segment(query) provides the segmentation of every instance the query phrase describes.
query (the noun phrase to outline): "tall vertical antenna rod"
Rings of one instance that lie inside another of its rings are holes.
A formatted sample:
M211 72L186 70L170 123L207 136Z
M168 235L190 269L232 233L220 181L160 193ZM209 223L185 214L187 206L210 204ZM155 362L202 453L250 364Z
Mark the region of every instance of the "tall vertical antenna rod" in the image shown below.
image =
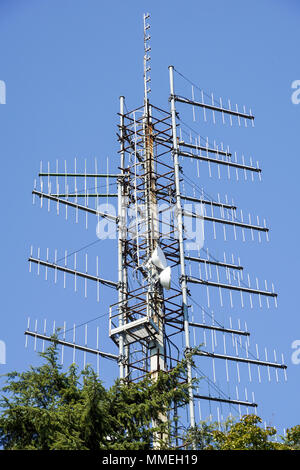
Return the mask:
M183 214L181 202L180 179L179 154L176 124L176 111L175 107L173 66L169 66L170 92L171 115L172 123L173 147L173 156L175 180L177 220L179 247L181 283L183 310L183 316L185 339L185 344L186 352L189 352L190 348L189 326L188 305L188 292L185 269L184 237L183 228ZM189 385L189 399L190 423L191 427L195 427L194 402L192 384L192 369L190 360L187 361L187 373Z
M146 106L147 106L148 100L148 95L151 91L151 89L148 85L148 84L151 80L149 73L151 70L150 62L151 58L149 54L151 50L151 48L149 44L151 37L149 33L150 28L150 24L146 22L148 21L146 20L150 18L150 13L146 13L143 17L144 23L144 101Z
M121 144L120 155L120 165L122 176L119 176L118 180L118 286L120 310L119 315L119 326L122 327L124 322L124 317L126 297L127 288L126 275L126 269L124 259L124 240L125 220L125 216L124 212L125 208L124 193L124 174L125 158L123 134L124 130L124 96L120 96L120 140ZM119 363L120 379L124 379L124 362L126 363L124 355L124 335L120 333L119 344Z

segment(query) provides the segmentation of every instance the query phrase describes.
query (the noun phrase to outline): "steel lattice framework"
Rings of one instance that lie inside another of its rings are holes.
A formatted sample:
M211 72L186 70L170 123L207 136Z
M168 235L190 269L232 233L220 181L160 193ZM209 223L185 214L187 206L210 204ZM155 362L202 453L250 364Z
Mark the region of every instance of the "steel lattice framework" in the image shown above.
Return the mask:
M117 225L118 273L117 281L112 281L77 269L76 263L72 269L55 261L42 260L39 255L34 257L32 252L29 261L38 265L73 276L115 289L119 295L117 301L110 306L109 319L109 335L118 350L113 353L77 344L74 340L58 339L59 344L119 362L120 379L126 382L137 381L149 373L155 378L159 369L168 372L192 349L190 335L192 329L212 334L212 349L205 344L194 351L201 362L209 359L214 365L216 360L225 361L228 382L228 363L245 364L250 370L251 366L261 367L286 370L285 362L270 361L267 357L263 360L251 353L249 347L249 333L247 329L227 327L215 321L195 321L190 310L194 299L190 289L193 284L220 294L221 304L223 292L230 292L230 301L234 292L239 294L243 305L243 295L249 295L252 306L252 296L276 300L277 295L273 289L260 289L257 280L255 287L243 280L243 267L233 259L221 261L211 256L203 256L199 251L197 256L192 256L186 246L188 239L186 229L187 219L199 220L203 224L211 224L215 232L216 225L233 229L235 237L237 229L248 232L268 235L266 224L254 223L236 215L236 204L213 199L203 194L189 194L183 189L184 163L189 159L225 170L260 176L260 166L237 161L228 149L203 143L198 139L183 140L181 133L177 104L202 109L204 114L211 112L214 120L218 113L224 121L226 115L229 119L253 123L254 117L251 112L233 110L230 101L227 107L212 97L210 102L204 100L203 92L200 101L176 94L174 86L174 66L169 67L170 92L169 97L169 111L156 106L149 100L150 65L149 26L147 13L144 17L144 101L142 106L125 112L125 98L120 96L120 106L118 132L119 148L119 172L102 174L96 171L92 173L62 172L40 171L41 189L33 189L34 196L64 206L110 220ZM192 386L194 376L191 364L188 361L186 379L189 384L189 426L196 426L195 401L216 403L249 408L258 406L254 400L234 398L220 391L217 395L195 392ZM77 181L90 179L97 181L103 177L117 182L117 193L87 193L86 186L83 194L77 191ZM99 197L113 197L117 202L117 214L106 213L90 206L88 198L98 201ZM60 191L58 183L53 193L49 178L75 178L75 192ZM51 340L51 336L31 329L29 322L25 335L44 340ZM215 334L220 334L225 339L222 354L216 347ZM233 338L235 354L228 353L225 340L227 336ZM199 266L199 276L187 272L187 265ZM197 204L197 209L187 210L187 204ZM48 191L44 190L44 179L48 178ZM216 270L215 277L210 274L212 269ZM242 339L245 343L242 349Z

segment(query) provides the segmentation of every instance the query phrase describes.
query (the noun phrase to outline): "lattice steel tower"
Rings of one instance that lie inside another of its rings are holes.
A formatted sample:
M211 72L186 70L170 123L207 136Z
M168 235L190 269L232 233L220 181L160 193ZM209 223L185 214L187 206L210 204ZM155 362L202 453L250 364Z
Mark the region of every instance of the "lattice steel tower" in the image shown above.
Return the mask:
M64 327L64 337L57 340L61 346L117 361L119 365L120 378L127 382L139 380L149 372L155 377L159 370L169 371L193 346L198 346L195 361L201 364L209 360L212 367L212 377L204 373L210 391L206 394L189 386L189 426L195 426L195 402L216 404L219 418L219 406L256 408L255 399L241 399L237 391L236 397L226 394L216 377L216 363L223 362L225 366L225 383L231 383L230 366L235 363L239 381L242 374L238 366L244 364L252 381L251 367L256 366L260 374L260 367L271 368L285 371L284 361L270 361L265 353L264 360L259 357L258 350L251 353L247 326L234 328L230 317L229 326L224 326L211 308L211 298L219 297L222 308L224 303L223 293L228 291L231 307L234 294L239 296L243 308L244 296L248 295L252 306L252 296L256 296L261 306L261 297L277 300L274 289L260 289L256 278L255 288L243 278L243 266L233 259L218 260L204 246L204 224L213 228L211 237L216 238L216 226L222 226L225 239L227 228L232 228L235 240L239 230L245 238L245 232L268 236L268 228L259 222L245 221L242 212L237 216L237 207L232 203L208 196L204 188L192 183L193 194L189 194L185 186L193 181L189 176L185 179L184 165L190 160L196 162L198 175L203 166L207 164L210 175L213 167L226 173L228 178L241 175L253 179L255 175L260 177L261 169L251 161L246 165L244 158L240 161L224 145L211 144L189 128L188 139L183 140L184 124L176 108L177 104L190 107L195 122L195 110L201 109L205 121L210 113L214 123L218 114L223 121L253 124L254 117L250 111L234 109L229 101L227 106L191 83L192 97L188 98L175 93L174 72L182 79L186 78L170 65L169 70L170 91L168 111L156 106L150 100L150 35L149 14L144 14L144 103L139 107L125 112L125 98L120 96L120 107L118 133L120 162L118 173L99 173L96 166L94 172L78 172L76 160L74 172L62 171L39 170L41 188L32 190L34 197L54 202L57 207L63 205L104 219L117 226L118 276L113 282L100 277L98 271L93 275L77 268L76 260L73 268L67 267L67 254L64 263L59 264L56 254L54 262L41 259L40 253L35 257L32 250L29 261L45 268L68 275L96 283L98 291L100 285L112 287L119 295L109 312L109 335L115 346L111 352L100 352L98 342L96 348L77 344L74 327L73 340L67 341ZM106 212L99 208L100 197L115 198L117 213ZM110 193L108 183L106 194L99 192L97 184L100 178L117 183L117 194ZM26 335L43 341L51 339L51 335L31 327L29 320ZM207 295L207 307L196 302L195 286ZM190 362L187 368L187 380L191 385L194 374ZM87 191L87 180L95 181L95 189L93 193ZM191 238L192 223L196 223L195 242ZM71 179L74 184L74 191L70 192L68 183ZM228 337L235 352L229 354ZM78 181L84 181L84 188L78 190ZM65 191L61 192L61 180L65 180ZM202 334L202 339L196 340L196 331ZM95 200L95 209L88 204L90 200ZM206 234L205 243L209 244L211 236ZM202 409L198 418L204 418ZM198 250L192 257L191 250ZM208 334L212 340L208 346ZM199 101L194 95L199 92Z

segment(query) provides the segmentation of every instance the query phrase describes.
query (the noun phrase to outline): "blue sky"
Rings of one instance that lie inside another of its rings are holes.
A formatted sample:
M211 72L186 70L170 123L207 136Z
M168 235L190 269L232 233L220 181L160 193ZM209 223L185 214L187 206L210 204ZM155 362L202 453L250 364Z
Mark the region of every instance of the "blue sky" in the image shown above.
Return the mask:
M173 64L179 71L206 90L250 106L256 117L255 128L229 131L217 125L213 129L201 121L194 124L202 135L214 134L218 140L229 139L232 146L253 155L263 169L263 180L260 185L207 182L210 191L230 194L246 210L265 216L271 229L269 244L252 244L227 250L240 253L249 270L264 279L272 279L279 294L278 309L251 311L248 320L257 342L283 352L288 366L288 382L276 384L275 380L256 397L261 405L258 411L270 423L285 428L300 423L298 396L300 367L291 362L292 342L300 338L298 271L299 261L299 226L297 205L299 186L299 136L300 106L292 103L292 81L300 79L299 62L299 2L290 0L240 2L234 0L188 1L167 0L163 2L74 0L70 1L0 0L0 79L6 83L6 105L0 104L0 153L2 165L2 199L1 232L2 260L0 338L6 345L6 365L0 364L0 373L23 369L39 361L31 345L24 350L24 333L28 316L62 324L66 319L68 327L106 313L111 300L111 290L101 289L101 303L96 303L95 288L86 300L80 293L74 294L71 281L64 290L62 277L57 284L28 272L27 259L31 245L40 246L43 254L48 246L51 253L57 248L61 258L66 248L70 253L96 240L95 223L91 220L86 231L83 219L76 225L72 214L66 222L63 211L57 217L54 205L49 212L32 205L31 191L42 160L53 169L58 158L62 170L65 159L70 169L76 156L84 169L84 158L91 166L96 156L104 172L108 156L110 168L115 169L118 165L116 130L119 95L124 95L129 109L141 105L143 97L143 43L142 14L149 10L151 14L152 101L160 107L168 109L168 65ZM114 242L103 241L88 250L90 264L99 255L101 276L116 280L116 254ZM91 323L89 332L91 345L95 346L93 325L100 326L103 349L114 349L107 339L107 322ZM103 364L105 381L109 383L115 371Z

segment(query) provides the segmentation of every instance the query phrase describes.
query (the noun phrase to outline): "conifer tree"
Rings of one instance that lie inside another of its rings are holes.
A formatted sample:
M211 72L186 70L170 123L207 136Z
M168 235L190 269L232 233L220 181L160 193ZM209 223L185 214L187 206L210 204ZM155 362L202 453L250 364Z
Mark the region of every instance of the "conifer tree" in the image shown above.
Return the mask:
M0 448L10 450L148 450L153 449L153 437L162 436L158 446L162 449L174 449L180 441L181 448L197 450L287 450L300 449L300 426L292 427L278 442L274 441L276 431L274 427L263 428L259 417L255 415L245 415L238 421L229 420L221 425L204 422L182 432L179 440L177 435L178 419L173 406L178 410L188 403L188 385L186 379L186 361L191 359L193 353L167 373L161 370L153 381L150 374L135 384L122 383L119 379L107 390L92 369L88 366L81 372L73 363L65 373L58 361L57 345L54 336L52 345L44 353L40 353L44 361L42 365L21 373L13 372L9 373L0 400ZM167 416L167 421L161 418Z
M41 355L46 363L38 367L31 367L28 371L20 373L14 372L7 374L7 381L2 390L3 394L0 401L1 412L0 419L0 446L4 449L33 449L46 450L63 449L68 450L131 449L152 449L153 434L169 437L160 443L161 448L171 446L172 434L176 419L172 412L174 401L178 407L185 405L188 399L187 382L181 379L185 377L185 360L168 373L160 372L156 380L152 381L150 375L135 384L125 384L117 380L111 388L107 390L91 368L87 368L80 373L74 364L65 373L59 363L55 339L53 344ZM167 423L160 418L162 414L168 416ZM153 427L154 420L157 425Z

